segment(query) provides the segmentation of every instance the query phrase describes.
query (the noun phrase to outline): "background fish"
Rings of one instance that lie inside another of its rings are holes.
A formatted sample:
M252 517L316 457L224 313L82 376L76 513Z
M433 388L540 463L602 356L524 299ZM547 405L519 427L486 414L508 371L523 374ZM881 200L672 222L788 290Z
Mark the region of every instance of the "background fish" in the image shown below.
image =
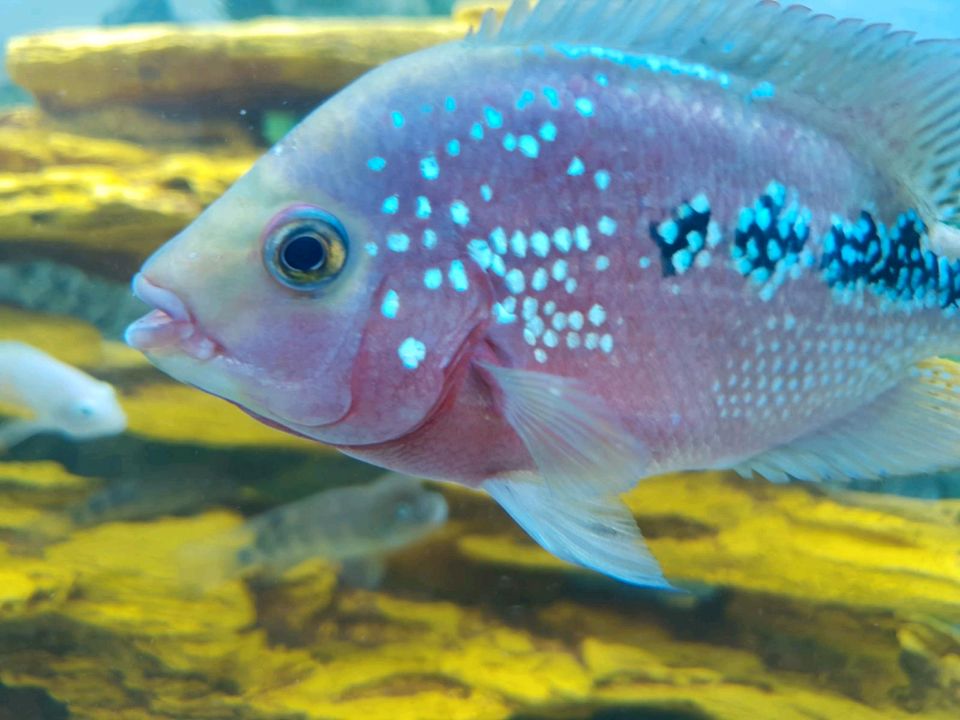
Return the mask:
M445 522L447 517L447 502L441 494L424 489L420 480L399 475L389 474L367 485L338 488L324 491L269 511L250 520L235 531L188 548L182 554L181 573L186 585L196 588L210 587L224 580L255 573L263 577L279 577L285 571L311 558L319 557L349 565L350 571L364 574L364 584L379 581L382 555L411 544L425 537Z
M133 289L157 310L128 329L128 340L172 376L229 399L270 424L341 447L347 453L398 471L484 487L542 546L560 557L638 585L668 586L618 495L644 476L674 470L733 468L777 479L863 478L931 470L955 464L959 439L957 371L951 362L923 360L957 349L958 247L960 48L952 43L914 43L909 35L764 2L545 0L532 11L516 2L500 27L490 18L475 36L386 64L328 101L258 162L252 171L145 265Z
M31 418L12 421L0 426L0 451L41 432L57 432L75 439L90 439L122 433L126 427L126 416L119 403L113 387L24 343L13 341L0 341L0 402L20 407L31 413Z

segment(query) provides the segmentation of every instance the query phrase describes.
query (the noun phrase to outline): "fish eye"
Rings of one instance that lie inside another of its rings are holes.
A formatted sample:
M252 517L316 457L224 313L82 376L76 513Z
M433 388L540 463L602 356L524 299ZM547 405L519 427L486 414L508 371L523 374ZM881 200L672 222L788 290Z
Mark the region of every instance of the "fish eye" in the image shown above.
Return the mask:
M95 409L92 405L86 404L83 404L76 406L75 410L78 415L83 418L92 418L96 413Z
M395 505L393 510L394 520L400 523L406 523L412 521L415 516L415 512L413 504L408 501L400 501Z
M271 275L284 286L301 291L313 291L323 286L339 274L346 262L348 245L346 232L336 219L326 213L302 209L286 221L271 229L264 247L264 262Z

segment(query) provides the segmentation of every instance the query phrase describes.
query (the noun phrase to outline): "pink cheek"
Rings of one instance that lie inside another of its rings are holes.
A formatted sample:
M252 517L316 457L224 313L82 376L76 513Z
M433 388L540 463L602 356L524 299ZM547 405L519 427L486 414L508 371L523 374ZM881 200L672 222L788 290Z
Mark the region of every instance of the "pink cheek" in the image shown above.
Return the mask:
M258 310L251 309L238 322L237 352L243 353L251 363L286 381L309 381L340 374L335 371L342 359L338 357L343 346L351 344L350 340L360 329L349 327L313 307L278 307L264 300Z

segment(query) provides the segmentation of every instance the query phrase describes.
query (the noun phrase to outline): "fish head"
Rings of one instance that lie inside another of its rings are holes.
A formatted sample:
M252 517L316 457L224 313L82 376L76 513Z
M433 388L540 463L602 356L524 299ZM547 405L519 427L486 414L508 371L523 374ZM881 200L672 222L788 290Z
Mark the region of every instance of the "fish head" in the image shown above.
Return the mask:
M416 213L423 178L418 160L425 152L411 149L411 136L398 131L396 103L410 103L418 88L372 74L315 110L187 228L157 251L134 280L134 293L156 309L128 329L127 341L174 378L226 399L268 424L335 445L375 444L396 439L420 426L441 403L489 307L481 271L457 260L454 241L443 242L453 223L431 225ZM425 282L440 274L444 288Z
M127 428L127 417L118 400L115 389L108 383L85 377L84 382L61 395L60 400L52 410L54 416L52 420L60 430L70 437L81 439L104 437L121 433Z
M425 489L417 479L400 475L390 475L371 486L371 499L365 521L359 530L363 533L370 533L375 544L385 549L400 548L421 538L444 523L448 515L448 505L443 495L438 492Z

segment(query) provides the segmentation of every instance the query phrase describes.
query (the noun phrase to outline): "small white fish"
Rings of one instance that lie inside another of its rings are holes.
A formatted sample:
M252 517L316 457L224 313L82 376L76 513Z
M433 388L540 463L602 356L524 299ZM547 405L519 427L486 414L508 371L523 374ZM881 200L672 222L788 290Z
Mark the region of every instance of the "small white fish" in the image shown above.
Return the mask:
M0 403L19 406L32 412L32 418L12 421L0 426L0 450L11 447L36 434L44 432L57 432L74 439L89 439L123 433L127 423L126 416L119 403L113 387L24 343L15 341L0 341Z
M238 528L201 544L187 546L181 556L181 576L186 586L192 589L210 588L228 579L250 575L273 578L311 558L320 557L339 563L355 583L374 585L380 580L382 557L389 552L403 548L425 537L446 521L448 506L442 494L423 488L420 480L397 474L388 474L367 485L342 487L324 491L257 516Z

